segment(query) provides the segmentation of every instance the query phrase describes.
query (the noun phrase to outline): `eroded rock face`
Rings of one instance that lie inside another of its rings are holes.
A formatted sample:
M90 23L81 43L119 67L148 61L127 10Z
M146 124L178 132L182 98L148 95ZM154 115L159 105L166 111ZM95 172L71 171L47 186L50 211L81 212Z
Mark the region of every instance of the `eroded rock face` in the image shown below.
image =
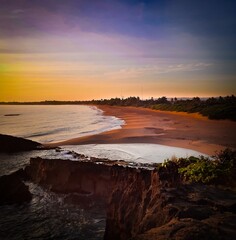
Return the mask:
M160 226L169 221L172 217L172 213L169 213L168 210L163 209L163 205L171 196L162 196L163 187L170 187L179 184L179 179L175 173L170 174L169 170L164 168L152 170L140 169L126 169L122 176L118 171L112 175L115 180L115 184L110 199L107 212L106 230L104 239L125 239L129 239L133 236L135 236L139 233L144 232L156 226Z
M0 203L1 205L6 204L10 204L21 203L29 201L32 199L32 196L30 192L29 191L28 186L25 185L22 181L20 177L19 173L13 173L13 174L1 176L0 179Z
M229 213L221 214L212 216L203 221L199 221L192 218L184 218L182 219L174 218L168 223L156 228L153 228L150 230L131 239L133 240L173 240L200 240L198 239L209 240L213 239L216 240L221 240L225 239L229 240L235 238L235 227L236 215Z
M218 189L214 187L201 185L185 185L180 183L178 178L173 182L173 175L169 170L160 169L147 172L142 171L125 181L123 177L119 175L116 180L116 185L111 196L107 212L107 222L105 235L104 239L124 240L128 239L137 240L171 239L176 240L209 239L232 239L236 232L236 208L236 193ZM229 223L230 219L235 221ZM168 174L170 180L168 182Z
M25 171L28 176L35 182L47 187L56 192L71 193L77 193L80 195L75 195L78 201L83 201L87 202L86 197L90 201L96 199L100 199L107 203L107 213L106 228L104 238L106 240L117 240L172 239L176 240L211 239L233 239L236 233L236 197L235 192L221 190L214 187L193 184L189 185L183 184L180 179L175 164L166 167L148 168L139 168L136 166L118 165L111 161L98 162L95 158L91 161L74 161L33 158Z
M35 182L46 187L55 192L66 193L77 193L82 195L91 196L94 198L98 198L107 199L109 195L112 190L113 183L110 177L110 166L105 165L101 164L96 164L92 162L88 162L68 161L64 160L52 159L33 158L30 160L30 164L25 170L28 176Z
M43 146L39 143L29 140L17 137L12 137L14 136L0 134L0 152L12 153L14 152L25 151L34 150L39 148Z

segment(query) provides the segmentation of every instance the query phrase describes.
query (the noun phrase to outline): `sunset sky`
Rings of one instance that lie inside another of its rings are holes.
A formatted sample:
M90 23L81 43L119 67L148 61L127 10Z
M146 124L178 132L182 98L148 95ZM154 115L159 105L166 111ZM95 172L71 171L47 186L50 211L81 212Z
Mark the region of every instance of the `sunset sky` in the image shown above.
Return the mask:
M165 96L169 97L214 96L236 94L236 0L158 0L152 1L130 0L6 0L0 0L0 101L74 100L97 99L115 97L139 96L144 98Z

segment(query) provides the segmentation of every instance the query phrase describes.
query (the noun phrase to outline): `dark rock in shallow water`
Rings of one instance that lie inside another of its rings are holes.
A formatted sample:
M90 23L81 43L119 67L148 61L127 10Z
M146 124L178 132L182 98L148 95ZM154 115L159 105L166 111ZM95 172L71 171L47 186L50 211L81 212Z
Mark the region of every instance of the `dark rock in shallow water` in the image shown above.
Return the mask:
M13 174L9 175L5 175L0 177L0 205L7 204L9 204L22 203L26 201L30 201L32 198L32 196L27 186L25 185L17 174Z
M11 117L12 116L19 116L21 114L5 114L4 116L10 117L9 116Z
M43 146L40 143L25 139L24 138L14 137L13 136L0 134L0 152L4 152L11 153L21 151L25 151L34 150L39 148Z
M22 168L18 170L10 174L10 175L20 179L21 180L25 181L29 180L29 177L26 172L23 168Z

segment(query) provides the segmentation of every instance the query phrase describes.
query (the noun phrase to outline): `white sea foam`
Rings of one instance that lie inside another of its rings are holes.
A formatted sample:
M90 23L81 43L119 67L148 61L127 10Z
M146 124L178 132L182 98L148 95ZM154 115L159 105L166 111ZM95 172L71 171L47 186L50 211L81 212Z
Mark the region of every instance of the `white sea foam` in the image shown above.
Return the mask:
M147 144L139 143L135 144L95 144L71 146L63 146L62 148L66 150L73 151L90 157L105 158L112 160L122 160L130 162L149 163L160 163L167 159L171 159L174 157L178 158L182 157L186 157L193 156L197 157L201 155L204 156L208 156L204 154L193 150L181 148L173 147L166 146L157 144ZM76 160L74 157L69 158L67 154L67 159Z
M84 136L91 135L115 129L119 129L124 123L124 121L113 116L107 116L103 115L103 111L93 106L71 105L19 105L0 105L0 134L7 134L15 136L22 137L41 142L42 143L61 141Z

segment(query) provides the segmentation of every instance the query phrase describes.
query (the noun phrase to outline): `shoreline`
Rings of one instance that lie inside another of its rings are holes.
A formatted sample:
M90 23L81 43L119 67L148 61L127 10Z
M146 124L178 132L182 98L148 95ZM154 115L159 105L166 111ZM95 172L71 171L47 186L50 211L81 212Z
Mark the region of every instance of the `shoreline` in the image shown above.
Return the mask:
M100 105L95 105L98 109L102 110L104 115L114 116L125 121L125 123L120 129L112 130L97 134L67 140L54 143L43 144L47 147L55 147L65 145L99 144L126 143L154 143L169 146L185 148L201 152L205 154L212 155L219 151L228 147L235 149L236 147L236 137L234 133L236 129L236 122L228 120L209 120L208 118L196 113L191 114L187 113L171 112L134 107L127 107Z

